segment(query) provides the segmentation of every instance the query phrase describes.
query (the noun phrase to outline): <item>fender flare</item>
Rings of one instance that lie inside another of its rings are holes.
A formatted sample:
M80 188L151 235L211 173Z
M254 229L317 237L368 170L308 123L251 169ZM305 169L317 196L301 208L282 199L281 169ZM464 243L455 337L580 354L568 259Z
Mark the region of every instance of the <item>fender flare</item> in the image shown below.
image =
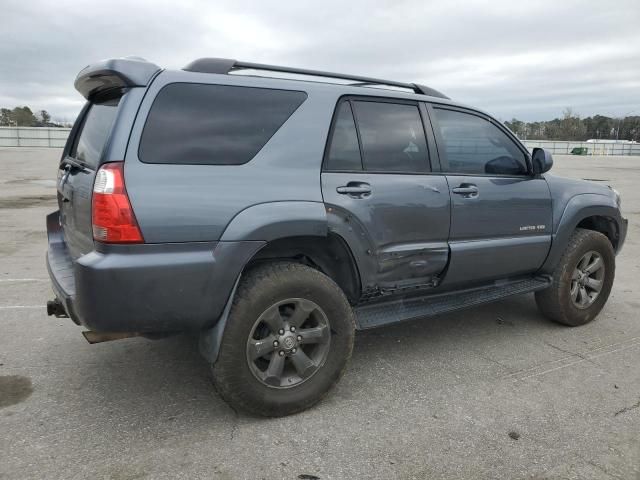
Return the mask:
M250 240L271 241L280 238L295 236L326 236L328 232L327 217L324 203L311 201L281 201L256 204L243 210L234 217L229 223L221 236L220 241L245 241Z
M265 245L270 241L293 236L326 236L328 232L326 211L323 203L308 201L284 201L257 204L247 208L236 215L227 226L221 237L220 242L254 241L261 241ZM242 267L231 290L222 313L214 326L202 332L199 339L199 348L201 353L209 363L216 363L234 297L241 279L242 272L246 266L246 262Z
M619 209L615 203L614 198L606 195L591 193L585 193L573 196L567 203L560 218L554 220L554 232L551 236L552 240L550 249L546 259L540 270L541 274L551 274L557 265L569 241L569 239L579 223L586 218L593 216L599 216L611 218L616 222L618 229L620 229L622 220Z

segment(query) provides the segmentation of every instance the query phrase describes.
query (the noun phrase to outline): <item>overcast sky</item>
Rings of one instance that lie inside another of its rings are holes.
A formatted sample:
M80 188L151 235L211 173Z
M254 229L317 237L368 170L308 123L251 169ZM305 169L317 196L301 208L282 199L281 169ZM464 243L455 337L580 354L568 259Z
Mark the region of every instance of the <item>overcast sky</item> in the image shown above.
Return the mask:
M596 114L621 115L636 109L640 115L640 0L592 1L559 0L526 2L514 0L471 1L467 2L410 0L360 2L352 0L280 1L247 2L235 1L76 1L1 0L0 14L0 106L12 108L20 104L47 110L57 119L73 120L84 101L72 86L76 73L86 65L99 59L132 55L142 56L165 68L180 68L197 57L212 56L341 72L424 83L460 101L489 111L502 119L546 120L560 115L566 106L583 116Z

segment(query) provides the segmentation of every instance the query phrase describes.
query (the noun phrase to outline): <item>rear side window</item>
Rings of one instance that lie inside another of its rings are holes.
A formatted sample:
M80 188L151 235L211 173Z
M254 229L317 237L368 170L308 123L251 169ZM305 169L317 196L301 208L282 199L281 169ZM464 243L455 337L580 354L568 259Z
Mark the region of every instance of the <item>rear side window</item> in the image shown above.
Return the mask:
M93 169L97 168L108 137L112 129L117 110L119 99L114 99L101 103L95 103L90 106L83 120L83 125L69 155L88 167Z
M168 85L161 90L154 101L147 119L142 136L139 151L139 160L149 163L176 164L237 165L250 161L302 103L307 97L305 92L257 88L216 85L178 83Z
M434 112L437 126L444 144L444 155L448 164L446 171L454 173L471 174L498 174L519 175L528 173L525 155L509 136L486 119L468 113L436 108Z
M361 140L365 170L383 172L423 172L427 170L428 162L427 142L420 114L417 105L362 101L354 101L353 104Z
M350 104L348 101L344 101L339 107L336 117L330 146L325 167L327 170L340 171L346 171L361 170L362 166L356 128Z

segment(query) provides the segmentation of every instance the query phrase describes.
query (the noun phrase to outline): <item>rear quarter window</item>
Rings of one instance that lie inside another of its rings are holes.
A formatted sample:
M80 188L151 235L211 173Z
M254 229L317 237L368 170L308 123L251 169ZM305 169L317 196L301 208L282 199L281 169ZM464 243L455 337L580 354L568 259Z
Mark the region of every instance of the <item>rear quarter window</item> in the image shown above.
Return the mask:
M150 110L143 132L139 149L139 158L143 163L175 164L240 165L251 160L304 101L307 97L306 92L246 87L199 84L177 83L165 86L158 94Z

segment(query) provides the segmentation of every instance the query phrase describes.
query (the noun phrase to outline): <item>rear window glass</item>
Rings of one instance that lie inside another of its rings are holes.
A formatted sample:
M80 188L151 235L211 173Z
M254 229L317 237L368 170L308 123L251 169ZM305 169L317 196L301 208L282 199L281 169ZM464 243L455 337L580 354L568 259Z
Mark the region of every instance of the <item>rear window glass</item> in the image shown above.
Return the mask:
M426 139L419 111L417 105L356 101L354 105L363 151L364 167L365 171L390 172L422 172L426 170L428 163L428 156Z
M248 162L255 156L307 97L305 92L245 87L178 83L168 85L161 90L154 101L145 125L139 149L140 160L147 163L184 164L236 165Z
M102 152L112 128L117 111L119 99L115 99L104 102L92 104L89 108L83 120L83 125L81 130L69 155L88 167L95 168L98 166Z

